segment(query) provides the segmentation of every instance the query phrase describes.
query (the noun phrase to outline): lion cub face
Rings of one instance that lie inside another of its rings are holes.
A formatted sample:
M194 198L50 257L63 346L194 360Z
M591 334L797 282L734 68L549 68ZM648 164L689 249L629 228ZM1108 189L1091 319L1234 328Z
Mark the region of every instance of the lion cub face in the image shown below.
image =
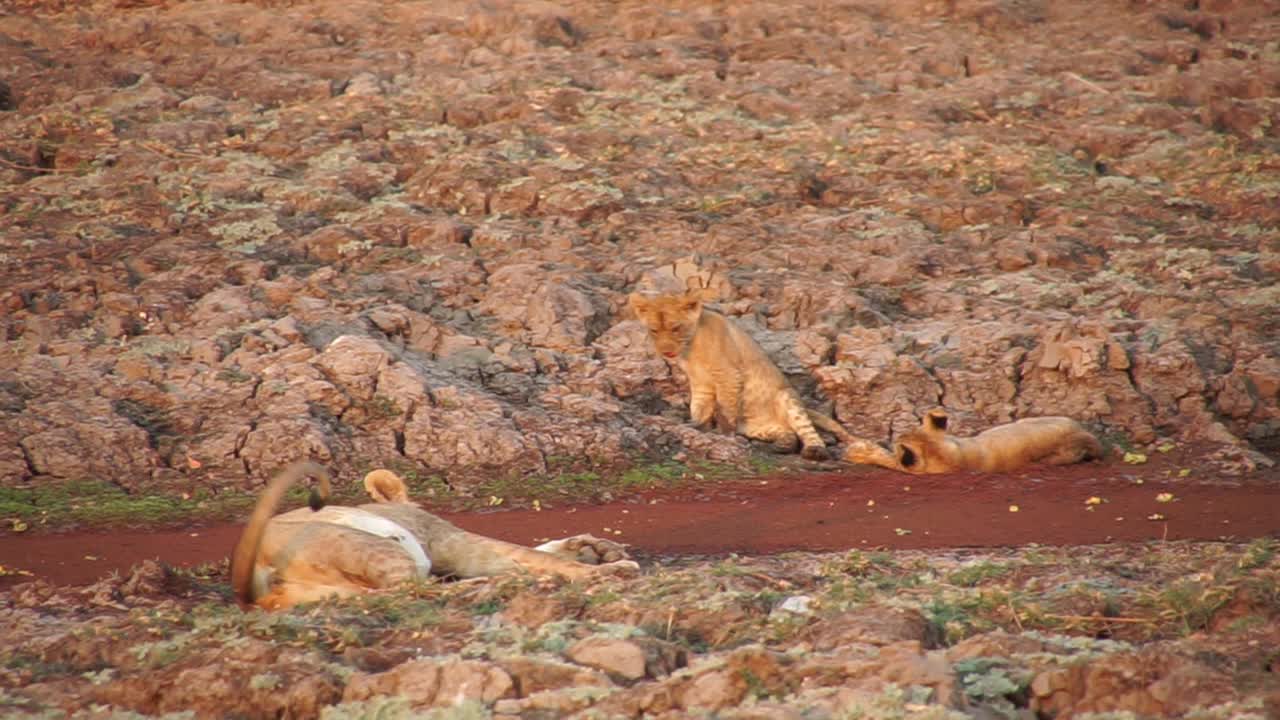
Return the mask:
M898 463L909 472L926 473L930 472L931 461L945 460L938 447L944 439L948 421L945 411L937 408L926 413L921 422L921 426L906 433L899 442L895 443L895 452Z
M692 293L681 295L646 296L635 294L630 295L629 304L636 316L647 329L657 351L666 358L673 359L685 353L696 331L702 310L701 298Z

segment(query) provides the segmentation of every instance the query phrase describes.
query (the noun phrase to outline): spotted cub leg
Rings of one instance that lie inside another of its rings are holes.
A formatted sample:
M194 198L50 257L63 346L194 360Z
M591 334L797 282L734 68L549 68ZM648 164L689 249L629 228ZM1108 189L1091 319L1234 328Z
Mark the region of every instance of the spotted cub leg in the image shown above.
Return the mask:
M812 460L827 460L829 456L825 443L818 434L811 421L808 413L797 397L790 393L785 396L785 417L790 429L799 439L802 446L801 453L802 457Z

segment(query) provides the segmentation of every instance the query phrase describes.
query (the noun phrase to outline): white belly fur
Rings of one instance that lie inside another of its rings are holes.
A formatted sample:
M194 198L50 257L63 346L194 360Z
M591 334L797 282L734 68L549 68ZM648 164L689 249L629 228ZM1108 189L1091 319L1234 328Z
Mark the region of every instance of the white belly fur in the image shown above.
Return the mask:
M409 554L422 577L428 576L431 568L431 562L420 543L412 533L394 521L359 508L339 506L329 506L313 512L303 508L298 516L292 517L296 511L279 516L275 520L325 522L350 527L376 536L394 540Z

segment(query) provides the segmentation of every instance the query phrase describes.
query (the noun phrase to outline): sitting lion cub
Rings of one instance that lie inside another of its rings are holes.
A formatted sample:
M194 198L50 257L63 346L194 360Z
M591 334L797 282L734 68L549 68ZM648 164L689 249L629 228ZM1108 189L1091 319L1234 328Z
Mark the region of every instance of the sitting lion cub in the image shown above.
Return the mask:
M236 596L243 604L278 609L331 596L344 596L389 587L406 580L434 574L472 578L521 571L580 579L597 573L636 569L619 544L583 535L529 548L467 532L411 503L403 481L391 471L376 470L365 476L365 488L377 502L354 507L325 505L331 485L327 471L316 463L302 462L290 466L271 481L260 498L231 556L231 581ZM272 516L289 484L308 475L321 481L310 497L310 507ZM605 563L601 565L584 564L580 558Z
M706 427L713 421L722 432L737 432L750 438L772 442L780 452L795 452L797 439L802 446L801 455L808 459L820 460L828 457L824 442L815 430L814 425L846 441L851 438L846 430L829 417L804 408L796 392L754 339L720 313L704 308L700 289L690 289L684 293L643 294L634 292L629 298L629 304L638 319L645 325L658 352L666 358L678 362L688 377L690 386L690 414L695 426Z
M1103 457L1103 449L1098 439L1075 420L1059 416L1028 418L989 429L971 438L958 438L945 433L949 417L940 407L925 414L920 427L907 433L895 443L892 455L882 447L865 441L850 443L843 458L849 462L877 465L916 474L932 474L968 470L993 472L1013 470L1034 463L1062 465Z

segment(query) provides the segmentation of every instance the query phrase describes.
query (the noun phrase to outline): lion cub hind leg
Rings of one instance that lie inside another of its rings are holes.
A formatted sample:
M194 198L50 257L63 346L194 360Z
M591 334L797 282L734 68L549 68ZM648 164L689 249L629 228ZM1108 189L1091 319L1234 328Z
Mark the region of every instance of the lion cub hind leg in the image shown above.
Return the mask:
M571 537L550 541L534 547L535 550L589 565L596 565L625 560L630 558L623 545L612 540L597 538L587 533Z
M801 456L810 460L826 460L830 457L824 442L817 432L811 420L808 410L804 408L799 399L792 392L783 392L780 399L783 405L785 419L789 428L799 439L802 445Z
M1072 464L1089 460L1102 459L1105 454L1101 442L1091 433L1074 421L1070 421L1072 426L1063 429L1063 437L1053 452L1043 457L1041 461L1048 464L1059 465Z
M799 438L795 433L784 429L780 429L770 436L765 436L759 437L760 440L768 443L768 451L778 454L794 454L800 450L801 446Z

